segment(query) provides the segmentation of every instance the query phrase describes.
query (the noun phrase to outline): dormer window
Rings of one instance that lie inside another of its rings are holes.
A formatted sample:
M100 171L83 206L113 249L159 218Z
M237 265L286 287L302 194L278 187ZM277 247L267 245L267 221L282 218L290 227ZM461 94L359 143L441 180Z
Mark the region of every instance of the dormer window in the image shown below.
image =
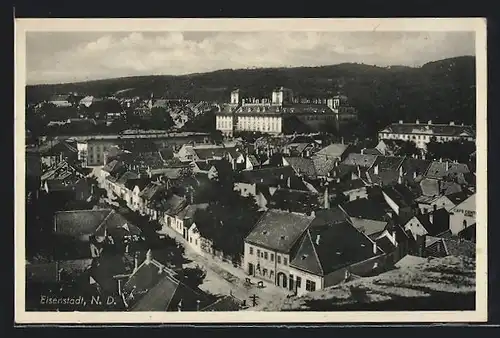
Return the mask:
M280 239L284 240L285 238L285 236L283 235L279 237L281 238Z
M301 256L301 259L304 260L307 258L307 255L305 254Z

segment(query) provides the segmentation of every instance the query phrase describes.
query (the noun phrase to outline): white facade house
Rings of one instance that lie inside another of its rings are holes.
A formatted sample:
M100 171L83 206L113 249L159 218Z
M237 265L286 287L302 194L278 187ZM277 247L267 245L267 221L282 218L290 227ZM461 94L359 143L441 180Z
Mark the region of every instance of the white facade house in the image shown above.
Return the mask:
M403 123L403 121L399 121L399 123L394 123L379 131L378 136L379 140L396 140L411 141L415 143L417 148L425 150L429 142L434 139L438 142L447 142L455 140L475 141L475 131L473 127L468 125L456 125L453 121L448 124L433 124L431 120L426 123L422 123L418 120L414 123Z

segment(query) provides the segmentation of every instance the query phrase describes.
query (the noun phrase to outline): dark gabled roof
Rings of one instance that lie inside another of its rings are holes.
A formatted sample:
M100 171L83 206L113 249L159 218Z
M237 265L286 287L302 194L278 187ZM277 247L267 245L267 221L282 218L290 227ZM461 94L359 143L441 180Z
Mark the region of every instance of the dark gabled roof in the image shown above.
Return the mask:
M388 229L389 223L384 220L376 220L364 219L355 217L351 217L349 220L357 230L372 239L374 239L380 235L383 231Z
M325 157L330 158L328 157L336 158L340 158L345 152L349 147L349 145L345 144L341 144L335 143L337 144L331 144L320 150L315 154L318 156Z
M464 174L470 172L468 165L463 163L443 162L434 161L430 165L427 170L425 174L426 177L440 179L450 174L458 173L462 173Z
M318 176L328 176L332 171L335 167L336 163L338 160L336 158L323 156L316 154L311 157L313 161L314 167Z
M400 184L395 184L397 185L386 186L382 188L382 191L393 201L401 208L408 207L414 204L414 197L412 192L404 185Z
M347 157L342 163L342 164L354 166L358 166L368 168L372 166L375 162L378 156L374 155L368 155L364 154L350 153Z
M174 152L172 148L173 147L166 147L159 149L159 152L161 156L161 157L164 161L175 158L174 157Z
M309 158L299 157L284 157L285 159L296 172L300 175L304 175L310 177L315 177L316 175L316 169L313 160Z
M362 150L362 154L369 155L373 155L378 156L383 154L376 148L367 148Z
M351 201L342 204L342 209L346 212L349 217L353 217L363 219L383 221L387 218L383 208L380 204L376 202L371 199L365 198L362 198Z
M157 182L150 182L139 194L140 197L147 201L151 200L156 194L164 189L163 185Z
M290 152L293 151L298 153L301 154L309 147L313 145L310 143L289 143L283 148Z
M56 212L54 221L55 233L60 234L74 236L88 235L93 234L104 221L113 211L110 209L98 209L94 210L80 210Z
M404 157L392 156L377 156L370 170L370 174L371 173L373 172L375 167L378 166L379 171L388 170L398 170L399 168L402 164L404 160Z
M348 218L342 210L338 207L334 207L329 209L322 209L315 211L315 217L310 226L310 227L327 225L333 223L346 221Z
M429 236L436 236L441 234L448 230L449 230L449 213L443 208L441 208L428 214L420 214L415 216L425 229L426 229ZM430 220L430 215L432 215L432 223Z
M224 312L235 311L239 311L242 307L242 301L230 295L226 295L215 302L204 308L200 310L205 312L214 311L220 311Z
M219 177L231 175L232 171L232 168L230 163L226 160L222 159L223 160L216 160L212 161L212 165L210 169L213 167L215 168L219 176Z
M276 210L267 210L264 214L258 221L253 229L245 239L248 243L285 253L289 252L293 246L307 228L314 218L313 216L309 216L288 212Z
M400 174L398 170L386 169L382 170L381 170L376 174L370 170L366 172L366 176L369 182L373 184L376 184L381 186L385 186L395 184L399 179Z
M206 203L201 203L199 204L192 204L188 205L177 214L178 219L193 219L195 213L199 210L206 210L210 204Z
M471 195L467 193L464 191L460 192L459 192L447 195L446 197L455 205L457 205L461 203L471 196Z
M403 174L405 178L413 178L414 172L417 176L421 176L425 174L431 163L431 161L427 160L413 158L409 157L405 157L403 162L402 164L403 170Z
M309 228L306 234L303 238L297 253L289 265L292 267L312 273L316 275L324 276L341 268L360 262L364 261L376 255L373 242L354 228L347 220L343 222L331 223L324 226L317 226Z
M102 169L102 170L111 174L113 174L117 172L123 168L124 166L124 164L120 161L116 160L112 160L112 161L107 163Z
M109 215L99 226L95 231L95 235L103 237L106 235L113 237L114 239L121 240L126 236L138 236L141 234L141 230L138 227L131 223L119 213L112 211Z
M79 179L73 176L74 177L69 177L65 179L50 179L45 181L45 182L48 192L56 192L73 191L76 189L76 185L86 181L83 179Z
M161 200L156 202L156 207L163 212L171 216L173 216L177 215L186 207L187 203L187 202L186 198L179 196L174 194L165 199L161 199Z
M465 126L459 125L441 124L409 123L393 123L388 126L379 132L385 133L408 134L423 134L431 136L458 136L464 133L468 136L475 137L475 131L473 127L468 125Z
M354 165L348 165L341 163L339 163L334 169L336 177L341 178L351 174L354 173L357 175L358 171L356 166ZM360 170L361 172L361 167Z
M113 276L127 275L132 272L133 262L123 255L113 254L104 254L99 257L94 259L94 261L90 269L90 275L105 292L112 294L118 292L118 281Z
M305 205L311 205L318 201L318 195L314 193L306 191L299 190L285 189L281 188L276 190L272 196L270 196L270 201L268 202L275 203L283 203L291 208Z
M212 166L212 164L214 160L201 160L199 161L195 161L194 163L200 170L205 171L209 171Z
M131 311L177 311L181 303L181 311L196 311L198 306L205 307L210 304L209 296L200 291L196 291L190 288L176 278L161 264L154 260L150 262L145 261L129 279L125 284L123 293L126 301ZM196 301L200 301L199 306Z
M260 165L259 161L257 159L254 155L249 155L248 158L249 162L254 166L256 166Z
M132 178L127 180L125 184L125 187L130 190L132 190L137 186L141 192L150 182L150 179L146 177L141 177L139 178Z
M394 251L396 247L387 236L384 236L376 240L376 243L379 248L385 253L390 253Z
M439 181L435 179L425 178L421 180L419 184L423 195L426 196L439 196L440 194L440 190Z
M205 148L193 148L192 150L200 160L210 159L216 157L222 157L226 155L226 154L230 154L233 158L237 157L239 153L236 148L237 147L219 147L207 148L203 147Z
M294 171L292 167L288 166L284 166L282 167L268 167L252 170L245 170L239 173L236 179L236 182L240 182L252 184L258 184L270 186L277 186L280 184L284 184L288 178L296 176Z
M125 186L128 181L129 180L134 179L138 179L139 177L139 175L137 173L129 171L126 172L120 176L116 182L117 184Z
M458 236L461 238L475 242L476 232L476 224L474 223L458 233Z
M356 179L354 180L347 180L337 184L335 186L336 191L342 192L346 192L357 189L360 189L367 186L365 184L361 179Z

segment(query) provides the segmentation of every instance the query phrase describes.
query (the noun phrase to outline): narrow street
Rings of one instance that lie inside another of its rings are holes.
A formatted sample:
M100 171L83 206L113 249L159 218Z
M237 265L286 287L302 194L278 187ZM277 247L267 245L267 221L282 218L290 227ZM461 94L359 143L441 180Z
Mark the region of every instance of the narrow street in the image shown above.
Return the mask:
M184 246L186 258L192 261L185 266L188 267L194 267L199 266L206 270L207 273L204 282L199 288L214 295L232 295L241 300L245 300L248 307L247 311L272 310L278 310L288 294L289 291L266 282L264 282L264 287L260 289L257 285L258 280L255 278L251 278L252 285L249 285L245 282L248 277L242 269L234 267L232 264L218 260L213 258L200 255L196 252L188 245L183 237L173 229L168 227L165 227L157 233L171 236ZM257 305L253 307L251 298L252 294L257 296Z

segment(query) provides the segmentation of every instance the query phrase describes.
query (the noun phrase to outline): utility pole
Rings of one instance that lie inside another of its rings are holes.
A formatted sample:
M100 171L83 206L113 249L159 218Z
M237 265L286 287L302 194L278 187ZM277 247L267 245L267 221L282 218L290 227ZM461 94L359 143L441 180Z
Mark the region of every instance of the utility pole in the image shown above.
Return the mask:
M252 301L252 306L254 306L254 308L257 304L257 302L258 296L255 294L254 294L250 297Z

